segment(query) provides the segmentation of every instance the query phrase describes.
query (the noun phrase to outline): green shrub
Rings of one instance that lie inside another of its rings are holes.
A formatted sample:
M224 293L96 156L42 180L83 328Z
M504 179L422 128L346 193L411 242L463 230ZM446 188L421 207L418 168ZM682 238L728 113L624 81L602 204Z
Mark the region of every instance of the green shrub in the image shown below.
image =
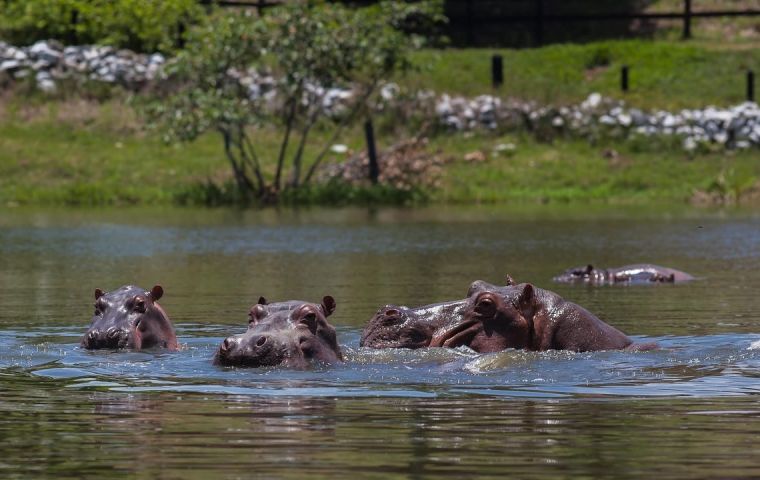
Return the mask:
M93 43L104 44L141 51L169 51L179 43L183 32L188 26L198 23L205 17L202 9L195 0L0 0L0 38L15 44L24 45L45 39L56 39L68 44L86 44Z

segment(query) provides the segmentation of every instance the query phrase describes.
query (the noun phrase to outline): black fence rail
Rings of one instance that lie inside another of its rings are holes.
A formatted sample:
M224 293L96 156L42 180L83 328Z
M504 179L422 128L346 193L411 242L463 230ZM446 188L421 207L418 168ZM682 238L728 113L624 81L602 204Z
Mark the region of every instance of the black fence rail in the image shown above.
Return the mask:
M682 27L682 38L691 38L694 19L713 18L760 17L760 8L728 9L699 9L699 0L683 0L681 8L677 11L651 11L651 1L643 0L444 0L445 15L450 19L446 32L456 46L538 46L548 43L637 36L646 35L656 29L654 22L661 20L681 21ZM224 7L250 7L260 10L298 0L201 0L205 4L214 4ZM357 4L372 4L374 0L332 0L336 3Z
M700 9L698 1L684 0L679 11L652 11L648 7L651 2L631 0L606 1L538 0L523 1L503 0L446 0L446 13L450 20L450 35L455 44L473 46L536 46L561 41L580 41L604 38L635 37L649 34L657 28L655 22L659 20L673 20L682 22L682 38L691 38L694 19L729 17L760 17L760 9L747 8L734 10L724 9Z

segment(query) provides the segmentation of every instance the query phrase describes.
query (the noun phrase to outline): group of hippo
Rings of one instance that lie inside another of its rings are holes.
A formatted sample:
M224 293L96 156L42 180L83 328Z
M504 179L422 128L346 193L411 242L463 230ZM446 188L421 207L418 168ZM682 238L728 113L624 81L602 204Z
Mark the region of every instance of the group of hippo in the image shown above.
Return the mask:
M630 338L577 304L565 300L555 293L527 283L516 284L508 275L504 286L499 286L478 280L471 284L464 299L411 308L397 305L386 305L378 310L363 330L359 346L373 348L468 347L480 353L494 352L510 348L535 351L554 350L588 351L621 349L646 350L656 348L656 344L634 344ZM337 306L332 296L325 296L320 303L293 300L269 303L263 296L249 309L247 332L224 339L214 356L214 363L225 366L261 367L278 365L302 369L313 363L335 363L343 360L335 329L327 320ZM156 285L150 291L134 286L125 286L112 292L95 289L95 311L90 327L81 340L82 347L89 349L139 349L160 348L177 351L178 344L173 325L157 301L163 296L163 287ZM692 280L691 276L683 272L659 266L645 264L600 270L590 266L570 269L553 279L558 282L583 282L593 284L622 283L671 283Z

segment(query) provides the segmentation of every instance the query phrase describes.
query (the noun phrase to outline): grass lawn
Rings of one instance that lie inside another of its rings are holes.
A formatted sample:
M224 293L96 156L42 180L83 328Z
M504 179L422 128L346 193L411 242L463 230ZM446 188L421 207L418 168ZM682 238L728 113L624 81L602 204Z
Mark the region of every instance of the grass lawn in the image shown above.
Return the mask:
M231 178L219 137L208 134L192 144L165 146L155 134L145 133L131 108L114 99L99 103L78 104L76 98L56 99L7 95L0 102L0 204L168 204L193 200L193 193L209 181L221 186ZM677 141L622 141L595 146L581 139L562 139L543 144L523 131L500 135L484 133L440 135L431 139L431 146L451 159L446 165L441 188L429 194L432 202L459 203L602 201L625 202L685 202L696 189L705 189L722 176L727 184L746 185L760 177L760 151L702 153L695 156L686 155ZM693 42L632 40L599 42L583 45L556 45L538 49L504 50L505 85L497 94L557 104L581 101L594 91L626 100L630 105L652 108L702 107L709 104L730 105L743 101L745 72L750 67L760 72L760 49L716 49ZM425 68L400 80L406 86L465 95L491 93L489 74L491 50L452 50L418 52L416 58ZM253 139L271 175L281 133L269 129L258 132ZM355 150L364 148L362 128L358 125L337 140ZM625 63L631 67L631 91L624 95L619 92L619 67ZM314 156L330 133L317 131L306 148L306 157ZM509 156L492 154L495 144L514 143L517 150ZM485 153L488 160L478 163L463 161L465 154L476 150ZM379 128L379 148L399 141ZM378 125L395 123L387 118L378 121Z
M626 40L598 42L581 45L570 44L554 45L536 49L507 50L469 49L428 50L417 53L415 59L422 69L401 81L410 87L427 88L436 91L471 96L488 93L537 101L541 103L562 104L579 102L593 92L624 99L631 105L649 109L671 109L703 107L707 105L732 105L744 101L746 89L746 71L751 68L760 73L760 48L745 50L715 49L688 42L668 41ZM496 53L503 55L504 71L504 85L495 92L491 86L490 68L491 56ZM625 94L620 91L620 70L623 65L629 65L629 91Z

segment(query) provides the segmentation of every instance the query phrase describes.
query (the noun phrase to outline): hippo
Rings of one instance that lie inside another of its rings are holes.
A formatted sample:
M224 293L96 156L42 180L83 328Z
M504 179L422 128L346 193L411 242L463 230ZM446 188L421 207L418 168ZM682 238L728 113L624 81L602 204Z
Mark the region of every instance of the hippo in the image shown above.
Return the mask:
M565 283L576 283L583 282L596 285L624 283L628 284L635 283L671 283L691 281L694 277L684 272L666 267L650 264L640 264L628 265L616 268L596 269L590 264L584 267L571 268L560 275L553 278L554 282Z
M159 347L171 350L178 350L178 344L173 325L165 312L157 302L163 295L163 288L157 284L149 291L133 285L128 285L111 292L105 292L100 289L95 289L95 311L89 328L81 340L81 347L88 349L116 349L127 348L137 350Z
M259 367L272 366L283 366L293 368L306 368L315 362L326 364L336 363L343 360L335 329L326 319L336 308L335 300L330 296L325 296L320 304L296 300L282 302L268 303L263 296L249 311L249 325L245 333L228 337L222 343L214 356L214 364L224 366Z
M364 328L360 342L360 347L377 348L405 348L414 349L428 347L436 332L443 331L448 327L462 321L466 299L462 299L410 308L405 306L393 305L386 305L377 311ZM470 286L467 293L467 298L475 292L484 289L502 289L515 284L513 279L507 274L506 279L506 286L501 287L479 280L474 281Z
M404 348L415 349L429 346L431 340L438 331L461 321L466 300L458 300L410 308L405 306L387 305L379 309L364 328L360 342L360 347L379 348Z
M489 288L487 282L480 282L470 296L464 309L463 318L459 323L437 333L430 342L430 347L456 347L465 345L480 353L494 352L509 348L537 351L554 350L567 350L579 352L603 350L650 350L658 347L654 344L635 344L622 332L604 322L581 306L565 300L554 292L538 288L529 283L503 287Z

